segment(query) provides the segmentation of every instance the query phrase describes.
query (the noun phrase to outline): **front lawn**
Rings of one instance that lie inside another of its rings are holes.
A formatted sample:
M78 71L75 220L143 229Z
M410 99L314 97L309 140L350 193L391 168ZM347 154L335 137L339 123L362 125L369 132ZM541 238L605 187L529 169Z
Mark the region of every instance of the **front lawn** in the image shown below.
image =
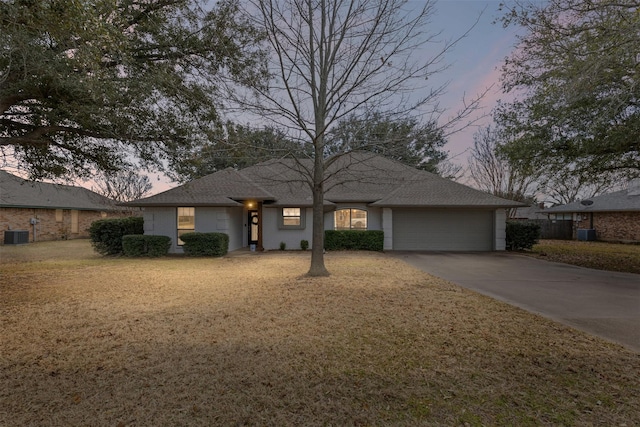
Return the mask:
M542 259L602 270L626 272L640 274L640 245L607 243L605 242L583 241L549 240L540 240L539 244L535 245L529 254Z
M0 248L0 327L2 342L0 357L0 425L188 426L235 425L309 426L526 425L640 425L640 354L439 280L380 253L328 253L326 259L332 277L311 279L302 277L308 268L308 253L272 253L215 259L170 257L155 259L100 258L92 253L88 241L69 241ZM29 262L31 250L37 253L35 261Z

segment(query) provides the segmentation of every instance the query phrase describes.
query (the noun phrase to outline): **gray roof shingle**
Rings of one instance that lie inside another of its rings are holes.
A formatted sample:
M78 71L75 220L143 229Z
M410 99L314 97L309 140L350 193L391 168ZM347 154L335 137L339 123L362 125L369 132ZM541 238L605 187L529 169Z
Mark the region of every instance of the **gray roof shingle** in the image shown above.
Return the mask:
M592 203L587 205L582 202L575 202L546 209L544 213L561 213L584 212L640 211L640 191L634 187L630 189L609 193L594 197L589 199Z
M237 200L253 199L262 201L267 200L273 200L274 196L238 171L228 168L189 182L183 185L149 197L126 203L124 205L141 207L148 206L242 206Z
M500 198L424 171L417 170L390 159L371 153L358 152L336 157L327 168L325 175L325 206L330 207L336 203L363 202L382 207L474 207L503 208L525 206L521 203ZM312 206L312 193L306 176L313 166L312 160L281 159L268 161L237 171L230 169L220 171L151 197L127 203L132 206L238 206L240 201L249 199L268 202L273 206Z
M85 188L73 186L29 181L4 171L0 170L0 207L31 208L59 209L92 210L102 211L121 210L122 208L117 207L114 201Z

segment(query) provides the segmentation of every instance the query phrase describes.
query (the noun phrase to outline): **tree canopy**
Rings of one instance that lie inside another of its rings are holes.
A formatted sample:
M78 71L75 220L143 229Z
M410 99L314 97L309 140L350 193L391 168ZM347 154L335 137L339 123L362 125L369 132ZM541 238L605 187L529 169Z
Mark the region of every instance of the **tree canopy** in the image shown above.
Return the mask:
M526 30L513 53L507 60L503 68L503 89L516 95L516 101L501 104L497 110L496 119L511 135L511 141L502 148L515 160L532 164L541 169L563 171L569 164L574 174L587 176L623 172L631 176L640 174L640 80L638 51L640 53L640 2L632 0L550 0L546 2L517 3L509 9L503 20L504 25L520 25Z
M208 141L193 148L188 152L183 152L180 157L175 163L172 174L175 180L183 182L201 177L229 167L237 169L241 169L266 160L288 157L306 157L310 156L309 150L297 142L289 139L282 131L270 126L256 128L231 122L227 122L219 131L214 140Z
M446 142L444 135L444 131L433 121L426 124L419 123L417 119L412 117L408 118L390 119L380 112L375 111L362 117L351 116L338 122L327 134L326 155L330 156L340 153L357 150L370 151L398 161L416 168L438 174L438 164L447 158L447 152L441 149Z
M5 161L29 173L32 178L88 176L95 170L112 171L129 167L133 161L144 167L171 167L177 152L206 140L219 121L220 90L229 80L252 85L264 77L263 58L259 45L262 34L241 17L236 0L222 0L206 12L197 1L185 0L136 1L132 0L9 0L0 2L0 146Z

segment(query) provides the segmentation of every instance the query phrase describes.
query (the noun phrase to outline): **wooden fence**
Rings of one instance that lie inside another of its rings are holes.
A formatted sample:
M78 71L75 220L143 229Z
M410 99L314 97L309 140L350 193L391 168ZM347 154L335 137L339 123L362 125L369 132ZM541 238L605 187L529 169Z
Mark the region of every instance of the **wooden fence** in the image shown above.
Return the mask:
M540 239L573 240L573 220L560 220L538 219L517 219L512 221L514 221L539 224L540 228Z

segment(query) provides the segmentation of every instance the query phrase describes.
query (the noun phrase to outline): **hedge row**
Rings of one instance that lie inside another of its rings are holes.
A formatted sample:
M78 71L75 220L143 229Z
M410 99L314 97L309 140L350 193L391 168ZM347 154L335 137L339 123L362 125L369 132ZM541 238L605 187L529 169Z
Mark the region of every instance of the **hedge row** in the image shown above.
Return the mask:
M228 253L229 239L228 234L211 232L211 233L192 232L190 233L181 234L180 238L184 243L183 248L185 255L192 256L223 256Z
M155 235L125 235L122 239L123 255L131 257L140 257L144 256L149 257L158 257L167 255L171 245L171 238L167 236Z
M540 234L540 225L533 223L527 223L512 221L507 221L506 226L506 249L512 251L516 250L531 249L538 241Z
M358 250L383 251L384 243L384 235L383 231L377 230L325 230L325 250Z
M117 255L122 254L123 250L122 241L124 235L142 235L144 231L143 217L125 217L127 218L103 219L94 221L89 228L89 232L92 245L95 251L103 255Z

